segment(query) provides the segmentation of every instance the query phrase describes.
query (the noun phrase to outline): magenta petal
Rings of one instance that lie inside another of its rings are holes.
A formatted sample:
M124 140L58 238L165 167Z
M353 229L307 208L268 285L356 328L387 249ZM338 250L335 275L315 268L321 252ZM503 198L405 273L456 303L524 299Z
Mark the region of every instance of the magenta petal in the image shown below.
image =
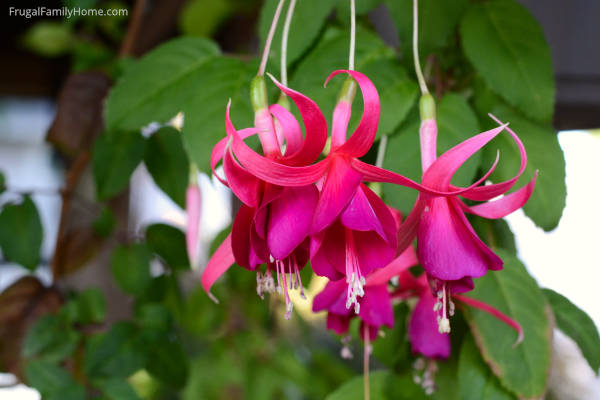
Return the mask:
M228 184L235 195L245 204L251 207L258 205L259 199L259 189L260 181L254 176L238 165L229 151L226 151L224 158L224 169Z
M241 266L249 269L251 268L250 261L250 236L252 221L254 214L254 209L243 204L235 217L232 227L231 240L231 246L236 263Z
M331 143L332 150L335 151L339 147L343 145L346 141L347 131L348 124L351 117L352 105L347 101L343 100L339 100L334 110L332 120Z
M491 201L473 206L470 207L461 202L460 204L463 210L468 212L485 218L492 219L502 218L520 208L528 201L533 191L537 177L537 172L536 172L533 179L525 186L520 189L497 200Z
M367 153L371 147L375 138L379 120L380 112L380 103L378 94L376 89L372 82L363 74L359 72L350 70L338 70L331 73L327 79L325 84L333 77L341 73L348 73L358 84L363 96L363 112L360 123L355 131L346 142L336 150L336 152L345 154L351 157L360 157Z
M449 281L461 279L467 276L476 278L484 275L488 269L502 269L502 260L484 245L474 232L461 210L454 204L452 199L435 198L426 201L426 206L422 214L418 230L418 245L417 249L418 257L425 271L432 276L443 281Z
M286 158L286 163L293 165L303 165L314 162L321 154L327 140L327 124L324 116L315 102L303 94L288 88L279 83L276 79L270 76L276 85L287 95L294 101L302 117L306 132L305 139L300 150Z
M345 236L343 225L336 223L327 230L311 237L311 266L316 275L328 277L331 280L337 280L344 276L346 259L345 248L345 244L344 240L339 240Z
M375 271L366 278L366 286L373 286L386 284L391 278L398 275L409 268L418 264L418 260L412 246L409 246L404 252L385 267Z
M504 193L512 187L523 173L526 167L527 161L527 156L525 148L522 142L515 132L507 126L506 129L512 137L519 149L521 161L518 173L512 178L506 181L480 187L476 187L463 194L464 197L476 201L486 201ZM489 114L491 118L500 124L502 123L494 115Z
M269 110L275 118L281 129L282 134L285 138L286 142L286 148L285 153L286 157L295 154L301 147L303 138L302 131L299 124L293 114L282 106L278 104L273 104L269 106Z
M345 334L348 331L351 318L348 316L343 316L331 313L328 313L327 317L327 321L326 325L328 329L333 331L339 335Z
M353 231L355 247L361 273L365 276L377 269L382 268L389 264L395 257L397 248L395 245L391 245L386 242L377 234L373 232L369 232Z
M345 208L340 217L342 224L349 229L361 231L373 231L379 234L383 240L389 240L383 227L365 193L363 187L368 190L365 185L360 185L357 189L349 204ZM388 210L389 221L390 219L394 225L396 224ZM394 228L393 226L391 237L394 237Z
M370 326L379 327L384 324L391 328L394 326L394 315L390 296L388 291L387 284L382 285L365 287L365 292L364 296L360 301L360 318Z
M250 239L250 248L249 259L250 269L255 270L257 266L267 262L269 259L269 252L266 241L260 237L251 224Z
M280 197L271 203L271 211L267 233L267 243L272 255L276 259L281 260L288 256L308 235L311 224L314 211L319 198L317 188L313 185L299 187L289 187L284 189Z
M345 292L347 285L343 279L341 280L333 281L329 281L323 290L314 297L313 304L312 308L313 312L318 312L327 309L333 305Z
M233 140L231 146L236 157L248 172L264 181L277 185L286 186L303 186L314 183L322 177L325 173L329 164L329 160L323 160L313 165L301 167L295 167L281 164L273 160L258 154L246 144L231 122L229 111L230 105L228 104L226 115L226 128L227 134L232 136Z
M202 274L201 283L204 290L210 294L210 290L215 281L227 271L235 261L232 250L231 239L231 234L227 236L227 237L215 252L207 264L205 269Z
M216 168L218 164L223 158L228 144L231 139L232 138L228 135L219 141L212 149L210 163L211 161L211 169L213 173L224 185L228 186L227 180L219 176L216 172ZM258 129L254 128L247 128L239 131L239 136L243 139L258 133Z
M270 204L274 201L279 198L284 188L280 186L268 184L265 183L262 198L260 204L255 213L254 220L254 225L256 232L261 239L266 239L267 235L267 224L268 218L270 211Z
M361 186L378 220L381 222L385 236L386 241L392 246L397 246L397 236L399 224L401 221L401 213L398 220L391 208L386 205L379 196L365 185L361 185Z
M362 179L362 175L351 168L346 159L339 157L331 157L330 167L322 189L321 194L314 217L311 231L315 233L319 232L328 227L340 214L353 197Z
M450 355L451 346L449 334L445 334L439 333L436 313L433 310L436 300L429 291L424 291L412 314L409 324L409 337L412 349L414 353L419 353L429 358L447 359Z
M503 125L477 135L466 140L447 151L434 161L432 165L427 169L423 175L422 183L426 186L438 190L447 190L454 174L463 163L486 144L505 129L506 125Z

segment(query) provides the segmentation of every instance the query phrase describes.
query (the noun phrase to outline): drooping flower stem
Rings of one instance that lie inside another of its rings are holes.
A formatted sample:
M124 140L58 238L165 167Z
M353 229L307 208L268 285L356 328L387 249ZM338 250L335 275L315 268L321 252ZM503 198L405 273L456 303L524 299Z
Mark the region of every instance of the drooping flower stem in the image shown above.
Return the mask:
M284 86L288 87L287 66L287 48L289 33L291 22L295 8L296 0L291 0L287 11L282 33L281 48L281 57L280 61L281 67L281 81Z
M363 365L363 374L364 396L364 400L370 400L370 389L369 370L370 352L370 348L369 325L365 323L363 326L364 346Z
M257 75L260 76L264 76L265 71L271 45L276 28L285 0L280 0L275 12L265 43L261 59L261 61Z
M350 0L351 14L351 35L350 39L349 62L349 70L355 70L355 46L356 24L355 0Z
M413 54L415 70L419 84L421 92L424 95L429 93L420 65L418 46L418 0L413 0Z

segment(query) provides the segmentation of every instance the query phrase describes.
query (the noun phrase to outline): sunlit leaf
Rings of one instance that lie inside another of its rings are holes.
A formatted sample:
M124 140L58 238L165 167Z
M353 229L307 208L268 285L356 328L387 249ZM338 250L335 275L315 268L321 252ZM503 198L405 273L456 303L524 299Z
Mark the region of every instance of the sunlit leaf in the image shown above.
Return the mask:
M551 56L540 25L524 6L513 0L493 0L472 5L461 23L461 39L466 56L470 60L489 86L511 104L517 107L528 116L540 121L549 122L553 113L555 90Z

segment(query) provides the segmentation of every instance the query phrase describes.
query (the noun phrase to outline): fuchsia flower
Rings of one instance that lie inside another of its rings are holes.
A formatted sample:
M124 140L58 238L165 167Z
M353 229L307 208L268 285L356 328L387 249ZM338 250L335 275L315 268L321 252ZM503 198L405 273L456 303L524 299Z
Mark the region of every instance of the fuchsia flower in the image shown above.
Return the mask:
M359 312L357 298L363 295L364 277L375 269L385 267L393 258L397 251L396 229L392 215L380 198L362 183L374 174L393 174L395 183L425 191L430 194L440 195L439 191L426 188L402 176L359 161L358 158L367 153L375 139L380 112L379 99L376 88L366 76L356 71L340 70L333 72L326 81L341 73L347 73L355 80L362 92L364 109L357 130L346 141L346 130L350 115L350 101L341 101L335 109L332 127L332 148L326 159L311 165L300 165L257 154L244 143L243 136L234 129L227 116L228 135L232 136L231 150L241 165L240 169L248 181L261 180L270 184L287 188L311 186L316 183L319 188L319 195L312 219L308 208L301 215L288 206L289 213L296 213L305 223L312 220L310 227L310 256L313 269L317 274L336 280L345 276L348 284L348 307L355 305L355 312ZM320 124L324 119L318 108L310 107L311 114L305 115L306 110L299 107L307 130L305 144L309 141L308 129L315 120ZM309 99L281 85L274 80L280 89L291 97L295 96L313 104ZM286 122L278 117L285 135ZM306 225L302 223L300 236L304 237ZM227 174L228 158L226 154L225 165ZM298 227L289 228L298 231ZM246 195L246 190L239 195ZM297 246L301 242L292 243Z
M304 95L288 89L286 93L291 97L301 111L306 128L306 135L304 139L299 125L291 113L279 105L270 105L267 116L263 110L257 111L255 123L259 128L247 129L237 132L231 122L227 106L226 125L227 136L216 145L211 156L211 164L213 171L222 158L226 180L220 178L244 203L236 215L232 229L232 234L209 263L203 275L203 285L207 293L214 281L229 268L233 260L243 267L254 271L262 264L267 264L265 275L257 271L257 289L262 298L262 292L276 290L271 271L276 270L278 287L284 291L288 310L286 316L290 315L292 303L289 298L288 287L302 289L299 270L308 262L308 236L314 211L318 200L318 189L312 184L290 187L286 187L265 182L239 165L231 148L232 137L240 139L258 133L267 159L279 165L299 165L313 162L320 154L325 144L327 136L326 122L315 103ZM276 118L286 145L283 156L279 149L273 147L278 141L271 115ZM226 255L231 250L233 257Z
M432 290L442 298L444 312L440 321L442 331L449 331L449 322L447 318L447 304L452 294L470 291L473 287L472 278L482 277L488 270L502 270L502 260L480 240L465 216L465 212L488 218L501 218L522 207L531 195L537 176L537 172L532 181L520 189L499 199L474 206L468 206L455 195L444 197L421 193L414 207L401 229L399 248L409 244L417 236L417 253L419 260L429 277ZM434 119L427 119L422 122L420 131L423 173L422 185L440 191L456 191L467 200L486 201L505 193L511 188L524 171L527 159L523 144L516 134L504 124L494 129L479 134L463 142L436 158L436 145L437 127ZM504 182L482 186L476 186L490 175L497 164L498 158L488 173L475 184L465 189L454 187L450 182L457 169L472 155L505 129L508 131L518 146L521 156L521 166L519 172L512 178Z

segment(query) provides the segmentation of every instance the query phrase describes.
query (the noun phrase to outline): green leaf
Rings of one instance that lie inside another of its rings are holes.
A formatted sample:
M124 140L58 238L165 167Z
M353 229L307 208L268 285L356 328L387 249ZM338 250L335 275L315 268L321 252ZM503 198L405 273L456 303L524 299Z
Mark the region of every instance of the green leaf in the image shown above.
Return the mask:
M380 399L409 400L431 400L433 397L426 394L423 388L414 382L413 371L409 369L399 374L390 376L385 383L385 396ZM354 397L357 399L362 399L362 395L361 397Z
M185 209L185 203L186 189L188 184L189 170L189 164L187 156L183 146L181 133L174 128L170 127L163 127L154 133L150 138L147 145L144 158L144 162L155 182L167 195L181 207Z
M96 386L101 389L104 394L108 399L113 400L138 400L139 398L135 391L127 381L121 378L114 378L112 379L102 380L97 383Z
M109 95L106 106L106 119L107 129L112 132L118 129L137 129L152 122L166 122L182 110L185 116L185 121L183 129L184 141L190 157L203 172L210 172L209 161L212 146L225 135L224 128L225 109L228 99L232 99L232 119L241 127L250 126L253 115L249 101L248 88L249 82L256 70L254 66L246 67L242 61L222 56L218 48L211 40L187 37L176 39L159 46L127 69Z
M190 82L204 65L210 60L219 55L219 49L212 41L198 38L180 38L163 44L147 54L137 63L128 68L111 91L106 103L106 126L108 131L137 129L154 121L164 122L173 117L182 109L182 105L195 92L189 86Z
M547 123L552 119L555 91L551 56L541 28L525 7L513 0L493 0L475 4L468 11L461 23L461 32L462 44L466 55L490 87L510 103L517 107L530 117Z
M490 271L483 277L479 279L474 289L469 296L489 304L516 321L522 326L525 340L513 349L518 334L510 327L498 319L483 311L468 307L465 311L468 322L485 361L499 378L503 386L522 397L528 398L539 397L544 393L547 383L550 364L552 326L547 315L549 311L546 301L536 282L527 272L519 260L508 253L497 250L498 255L504 260L504 269L500 271Z
M303 0L296 3L288 37L287 56L288 65L290 65L302 55L312 44L318 36L338 0ZM261 10L259 25L259 29L260 47L263 48L279 0L266 0L264 5ZM279 61L281 50L281 40L283 25L288 4L285 4L278 25L271 48L270 57L276 61L275 65L279 66ZM280 76L280 70L271 69L275 76Z
M415 102L419 91L418 86L414 81L409 79L407 74L403 67L395 60L389 59L379 59L365 64L361 70L365 74L370 78L378 90L381 104L381 111L377 135L391 135L405 118Z
M27 384L35 388L42 394L44 399L85 400L85 389L77 383L74 380L67 371L55 364L45 361L31 361L26 364L25 373L27 380Z
M563 332L576 342L592 369L597 372L600 367L600 337L597 329L592 319L583 311L562 295L550 289L543 289L543 292L549 302L555 317L557 327Z
M346 26L350 26L350 3L346 1L338 1L335 9L336 19L342 23ZM355 9L357 16L360 16L366 14L374 9L382 3L383 3L383 0L362 0L355 2Z
M167 308L163 304L157 303L149 303L141 306L136 312L136 319L144 330L156 332L160 334L166 333L169 329L171 325L171 316Z
M84 324L100 323L104 320L106 313L106 302L103 294L101 290L97 288L89 288L79 293L76 300L77 308L77 319L79 323Z
M468 4L467 0L450 1L442 0L419 0L419 49L421 58L425 58L432 52L445 46L466 9ZM412 62L412 53L413 4L413 0L386 0L385 3L389 9L399 35L401 48L405 49L405 54L410 54L409 58Z
M6 190L6 183L5 176L0 170L0 194Z
M363 395L364 391L363 386L363 376L361 375L349 380L332 393L327 396L325 400L356 400L363 399ZM391 379L393 375L388 371L381 370L379 371L375 371L370 374L370 396L371 400L386 400L385 390L388 379Z
M497 377L492 372L482 359L473 339L469 337L464 341L460 351L460 355L458 367L458 380L461 400L516 400L516 397L505 390L500 384Z
M474 216L469 219L478 236L486 243L493 248L500 248L515 256L517 255L515 240L514 236L507 222L503 219L487 219L480 217Z
M35 357L41 360L58 363L71 355L78 345L81 335L77 332L65 326L61 322L55 315L47 315L37 320L33 326L28 331L23 346L23 355L26 359Z
M186 35L205 37L211 36L223 21L231 13L231 3L227 1L217 1L195 0L186 3L183 10L179 15L179 25L182 32Z
M533 194L523 208L526 215L538 226L547 231L554 229L558 224L562 215L566 200L565 165L564 155L558 141L557 133L548 125L541 125L530 121L503 105L498 105L493 109L493 113L504 122L509 122L511 127L521 139L527 151L527 167L523 175L516 184L514 188L519 188L531 180L535 170L539 170L539 174ZM500 161L495 171L490 178L494 182L504 181L513 177L519 169L520 155L513 139L506 133L502 133L484 148L484 165L491 165L499 148L500 154Z
M142 294L151 285L150 264L150 253L146 245L142 244L132 244L126 246L122 245L116 248L112 255L111 266L113 275L119 287L126 292L138 296Z
M225 111L228 100L231 100L231 117L237 129L253 126L253 115L249 94L249 83L256 73L257 67L255 63L250 63L246 65L241 61L236 59L223 57L215 57L198 69L185 88L178 89L184 94L191 92L183 107L185 118L183 130L184 142L189 156L198 166L201 171L210 174L210 157L213 146L225 136Z
M185 384L187 380L189 370L187 357L184 350L179 342L172 341L165 338L161 341L152 349L147 362L146 368L149 373L165 383L175 388L182 388Z
M120 322L113 325L109 331L101 335L94 337L88 341L86 348L84 362L84 371L91 378L126 378L143 367L146 359L145 354L146 350L139 339L139 332L133 324L126 322Z
M151 251L159 255L172 269L189 269L189 264L186 247L185 235L181 230L173 226L165 224L152 224L146 230L146 241Z
M97 197L101 200L106 200L118 194L128 185L130 177L133 172L143 158L146 144L145 140L139 132L131 131L123 131L112 135L104 134L100 135L96 141L93 149L92 162L93 172L96 185Z
M17 263L32 271L38 266L40 255L40 250L43 238L43 230L38 211L34 203L29 196L25 196L21 204L13 204L5 205L0 214L0 247L2 250L4 258L8 261Z
M105 238L109 236L113 231L116 225L117 221L113 213L110 208L104 207L101 211L99 216L94 221L92 227L95 233L101 237Z
M448 93L442 98L437 108L438 138L437 146L439 155L474 135L480 132L477 117L463 97L454 93ZM383 167L401 174L416 181L420 181L422 173L420 156L419 129L420 123L417 115L413 114L401 127L397 134L389 138L384 160ZM417 194L414 190L396 185L384 184L384 197L392 205L407 215L414 204ZM481 153L475 153L456 173L452 181L456 185L467 186L473 182L481 159Z

